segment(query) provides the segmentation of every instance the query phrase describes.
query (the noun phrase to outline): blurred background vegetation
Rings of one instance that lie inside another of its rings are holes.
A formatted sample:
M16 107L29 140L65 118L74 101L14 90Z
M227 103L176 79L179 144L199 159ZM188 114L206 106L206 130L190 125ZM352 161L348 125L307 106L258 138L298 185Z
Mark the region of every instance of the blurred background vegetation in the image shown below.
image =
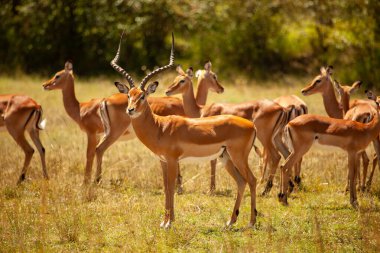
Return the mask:
M140 77L144 72L166 63L170 46L170 32L175 31L177 62L187 66L201 67L204 61L211 59L214 67L220 75L231 80L236 72L240 75L260 79L285 74L306 75L310 73L316 74L317 69L323 65L333 65L341 82L351 82L358 79L365 81L366 85L380 87L380 0L358 0L354 1L328 0L295 1L289 0L256 1L248 0L216 0L210 1L190 0L42 0L7 0L1 4L0 15L0 72L9 74L22 72L47 74L61 69L66 59L71 59L74 63L76 73L80 75L97 75L114 73L108 63L114 56L121 31L126 28L126 38L123 43L121 65Z

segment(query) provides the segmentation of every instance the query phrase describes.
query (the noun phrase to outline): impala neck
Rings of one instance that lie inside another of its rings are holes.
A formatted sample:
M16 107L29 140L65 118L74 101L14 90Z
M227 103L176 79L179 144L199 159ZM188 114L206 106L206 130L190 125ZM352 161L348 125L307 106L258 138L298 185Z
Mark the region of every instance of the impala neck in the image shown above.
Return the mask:
M80 122L80 106L78 101L75 95L74 85L74 81L73 78L68 78L67 84L65 86L62 90L63 100L64 106L67 113L72 119L78 123Z
M190 117L193 118L199 118L201 114L201 108L198 104L194 96L194 93L192 83L187 90L187 91L182 94L183 101L185 114ZM199 88L198 91L199 93Z
M327 91L323 92L322 95L324 106L327 113L329 117L333 118L342 119L343 117L343 112L339 105L339 103L337 100L332 84L327 86Z
M206 103L208 95L208 88L206 84L205 86L203 79L199 80L198 78L197 88L196 99L196 104L202 106L204 106Z
M160 135L159 131L160 125L157 119L157 115L155 115L148 104L149 103L145 103L144 106L143 110L141 111L141 115L135 118L131 118L132 125L136 135L143 144L147 147L154 152L154 146L159 144L156 142L154 138Z

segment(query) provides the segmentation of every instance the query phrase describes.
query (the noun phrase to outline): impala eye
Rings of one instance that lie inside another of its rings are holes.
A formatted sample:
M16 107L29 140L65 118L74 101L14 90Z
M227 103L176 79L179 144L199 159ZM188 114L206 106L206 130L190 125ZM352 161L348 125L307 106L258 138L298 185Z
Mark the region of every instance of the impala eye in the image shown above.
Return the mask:
M185 82L184 78L183 80L180 81L181 84Z
M215 74L214 77L215 81L217 78L217 76Z
M315 81L317 82L315 83L320 83L322 81L319 79Z
M60 75L56 75L55 78L56 79L60 78Z
M141 96L140 99L143 100L144 100L145 96L145 94Z

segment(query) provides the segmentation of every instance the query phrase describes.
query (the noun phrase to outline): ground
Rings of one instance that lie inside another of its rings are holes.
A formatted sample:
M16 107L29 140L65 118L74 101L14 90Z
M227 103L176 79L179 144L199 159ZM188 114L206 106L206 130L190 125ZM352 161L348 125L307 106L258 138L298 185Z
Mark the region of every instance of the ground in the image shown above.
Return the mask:
M28 94L43 106L47 127L40 135L46 149L48 170L51 179L47 182L43 179L38 154L34 155L27 177L27 181L20 186L15 186L22 165L23 155L20 149L6 132L0 132L0 252L43 251L51 252L102 251L118 252L122 251L147 252L153 251L214 252L250 251L263 252L304 252L337 251L374 252L380 249L380 174L377 169L371 193L359 194L360 210L351 209L349 197L344 191L347 169L347 155L341 150L315 147L305 156L302 171L303 186L289 200L289 206L282 206L277 200L277 177L270 196L257 198L258 219L254 229L245 229L249 221L249 192L247 187L238 221L233 228L226 230L224 225L230 217L236 192L236 185L219 163L217 173L217 192L213 195L208 194L210 169L208 163L181 165L184 182L184 194L175 196L176 220L171 230L166 231L159 228L164 209L162 175L158 160L137 140L115 143L105 154L103 167L104 173L102 185L85 189L82 185L86 142L85 135L64 112L61 91L43 91L41 84L47 77L0 77L0 93L13 93ZM263 98L274 98L280 95L295 94L301 97L300 90L310 78L283 77L275 82L249 83L241 78L233 84L225 86L225 94L211 94L209 101L237 102ZM77 100L84 101L97 97L107 96L117 92L111 79L101 78L85 80L76 78ZM310 113L325 114L320 95L302 97L308 104ZM256 177L260 177L257 155L251 151L250 165ZM161 95L174 76L168 76L161 81L157 96ZM357 97L364 97L364 91L359 90ZM264 186L259 184L258 193L262 191ZM369 152L372 158L373 151L370 147Z

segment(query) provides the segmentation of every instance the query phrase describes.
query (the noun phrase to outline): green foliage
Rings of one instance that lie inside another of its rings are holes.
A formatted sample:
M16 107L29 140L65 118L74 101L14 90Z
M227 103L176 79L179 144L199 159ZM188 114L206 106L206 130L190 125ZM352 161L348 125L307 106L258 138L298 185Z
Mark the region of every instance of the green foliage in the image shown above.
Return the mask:
M313 72L322 65L334 65L340 74L341 82L351 82L356 79L362 79L368 86L379 85L380 74L376 71L380 66L380 2L375 0L361 1L318 0L306 1L268 1L238 0L234 1L166 0L96 0L92 1L78 0L14 0L3 3L0 13L0 49L0 70L12 73L15 68L28 72L51 72L62 68L64 61L70 58L74 61L77 73L84 75L94 75L114 72L109 66L109 61L113 58L121 30L126 29L126 38L123 43L122 56L122 66L127 65L129 71L142 75L146 69L151 69L165 62L170 44L170 33L174 31L177 39L176 51L180 63L198 66L208 59L212 60L216 68L225 76L229 76L236 71L257 78L270 76L274 73L290 73L303 74Z

